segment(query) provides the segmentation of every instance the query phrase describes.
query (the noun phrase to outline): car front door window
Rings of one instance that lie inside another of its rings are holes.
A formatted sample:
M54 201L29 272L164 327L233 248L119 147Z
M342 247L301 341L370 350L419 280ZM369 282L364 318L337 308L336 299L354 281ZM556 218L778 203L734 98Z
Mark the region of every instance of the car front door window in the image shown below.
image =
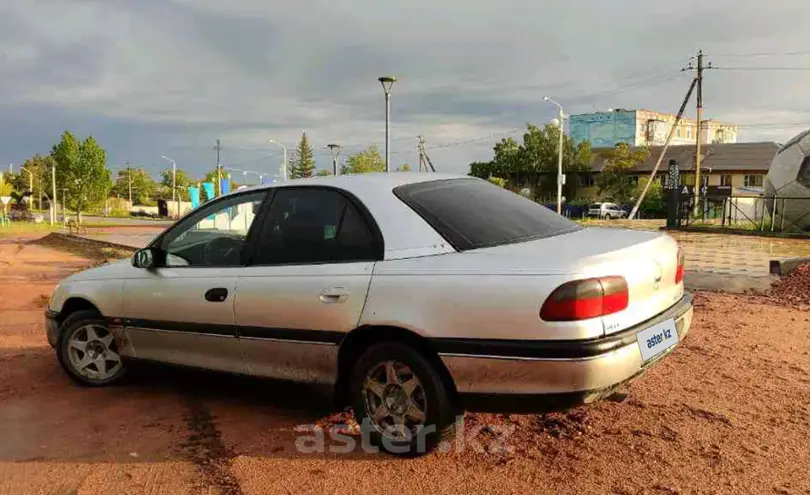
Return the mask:
M355 205L337 191L320 188L280 188L276 192L260 233L257 237L257 244L252 263L258 265L322 263L375 260L377 254L376 245L366 222Z
M161 242L161 248L166 254L166 266L218 267L239 266L243 264L242 253L246 238L266 196L266 191L249 194L242 194L221 200L216 203L206 206L167 234Z

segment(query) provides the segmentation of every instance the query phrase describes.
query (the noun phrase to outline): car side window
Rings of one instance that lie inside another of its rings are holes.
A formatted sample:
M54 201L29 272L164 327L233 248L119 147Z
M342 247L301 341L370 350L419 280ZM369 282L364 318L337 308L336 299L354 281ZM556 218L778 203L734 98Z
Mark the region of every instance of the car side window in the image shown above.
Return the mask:
M185 219L162 239L161 247L166 253L166 266L173 267L183 266L200 267L224 267L241 266L243 262L243 251L248 233L268 193L262 192L236 195L205 206L191 216Z
M252 261L252 265L301 264L374 260L377 252L374 238L365 220L354 204L338 191L322 188L283 188L277 189L257 239Z

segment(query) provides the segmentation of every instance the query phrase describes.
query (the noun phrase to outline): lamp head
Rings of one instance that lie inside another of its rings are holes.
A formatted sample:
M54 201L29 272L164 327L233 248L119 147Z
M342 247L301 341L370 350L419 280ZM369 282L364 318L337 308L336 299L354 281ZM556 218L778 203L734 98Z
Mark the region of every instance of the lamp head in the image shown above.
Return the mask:
M384 90L386 94L389 94L393 85L397 81L396 77L390 76L385 76L377 78L382 85Z

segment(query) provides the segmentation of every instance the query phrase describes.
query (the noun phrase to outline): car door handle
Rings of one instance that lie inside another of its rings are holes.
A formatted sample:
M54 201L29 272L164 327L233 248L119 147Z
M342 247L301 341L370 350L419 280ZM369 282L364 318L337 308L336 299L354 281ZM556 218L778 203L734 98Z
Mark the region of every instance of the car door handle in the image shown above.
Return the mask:
M319 299L321 302L329 304L334 303L343 303L349 298L350 292L349 290L343 287L333 287L326 290L320 294Z
M228 296L228 290L225 288L213 288L206 291L204 296L206 301L213 302L222 302L226 300Z

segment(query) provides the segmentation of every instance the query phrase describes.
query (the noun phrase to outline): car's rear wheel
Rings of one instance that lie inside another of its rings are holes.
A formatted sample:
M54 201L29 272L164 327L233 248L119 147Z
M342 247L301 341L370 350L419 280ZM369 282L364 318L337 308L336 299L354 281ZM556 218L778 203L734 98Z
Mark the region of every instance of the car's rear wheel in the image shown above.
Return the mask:
M80 384L92 386L101 386L111 384L121 379L125 375L126 370L118 351L114 338L105 320L96 311L79 311L70 315L62 324L57 351L59 362L71 378Z
M397 343L384 343L375 345L366 350L353 369L350 389L356 418L364 434L368 434L374 444L392 454L407 455L419 455L427 453L436 448L442 440L449 438L453 431L456 409L441 375L423 355L409 346Z

